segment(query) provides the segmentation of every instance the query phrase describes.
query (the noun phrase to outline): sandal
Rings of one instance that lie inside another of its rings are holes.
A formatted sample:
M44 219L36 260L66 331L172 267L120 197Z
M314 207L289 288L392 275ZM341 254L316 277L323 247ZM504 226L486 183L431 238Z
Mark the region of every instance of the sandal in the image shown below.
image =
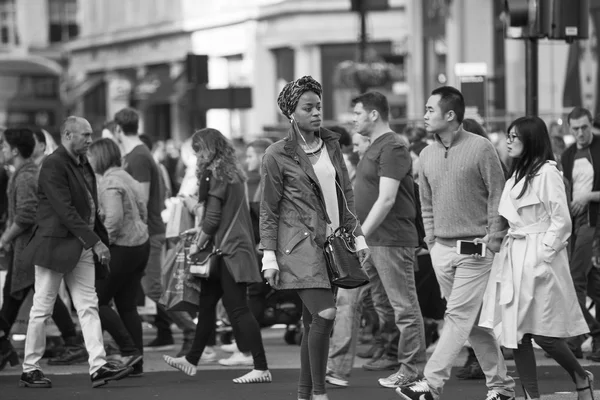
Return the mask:
M195 376L197 371L195 366L192 364L184 357L175 358L167 355L163 355L164 361L169 365L181 371L190 376Z
M589 371L586 370L588 385L588 386L581 388L576 388L577 392L582 392L589 391L592 400L594 400L594 391L593 384L594 378L593 374Z
M264 383L272 383L272 376L269 370L264 371L253 370L241 377L232 380L234 383L239 384Z

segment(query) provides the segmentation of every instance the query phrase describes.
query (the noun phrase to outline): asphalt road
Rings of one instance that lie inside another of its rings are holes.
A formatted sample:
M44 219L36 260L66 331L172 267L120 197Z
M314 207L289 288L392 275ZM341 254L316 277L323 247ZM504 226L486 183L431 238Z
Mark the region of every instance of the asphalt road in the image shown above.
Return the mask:
M298 369L283 369L273 370L274 382L269 384L237 385L230 380L246 372L242 370L223 369L225 370L202 370L194 377L189 377L177 371L168 371L148 373L142 378L128 378L118 382L112 382L102 388L92 389L90 385L89 376L85 374L59 375L49 375L53 382L53 389L26 389L17 387L18 377L14 375L0 375L0 400L52 400L75 399L98 400L196 399L225 400L269 400L296 399L295 391L298 374ZM382 373L364 371L357 368L353 373L350 388L328 387L329 396L331 400L399 399L393 390L378 387L376 380ZM554 393L573 390L566 374L557 366L544 366L539 368L540 387L545 399L577 399L574 393ZM484 381L459 381L453 378L449 382L445 390L443 399L469 400L486 399L486 390ZM600 376L600 367L590 367L596 376ZM522 394L518 389L517 394Z
M20 366L8 367L0 373L0 400L65 400L70 399L101 400L152 400L156 399L177 400L191 399L195 400L244 399L269 400L296 399L296 388L299 364L299 346L284 344L282 329L264 329L262 333L270 369L275 381L269 384L237 385L230 381L248 371L238 368L222 367L215 362L200 365L196 377L189 377L163 363L161 352L146 352L144 358L145 376L140 378L130 378L117 382L112 382L102 388L92 389L86 363L69 366L53 367L46 365L46 361L42 359L42 369L53 382L53 389L29 389L17 387L21 370ZM361 367L367 360L356 358L349 388L328 387L330 400L373 400L400 399L392 390L379 387L376 380L392 372L365 372ZM577 398L568 376L553 360L544 357L542 351L537 351L537 357L540 385L544 400L571 399ZM487 391L484 381L462 381L452 378L447 384L442 400L485 400ZM600 381L600 363L593 363L587 360L581 360L584 368L592 371L596 377L596 382ZM176 331L176 346L165 354L175 355L181 344L181 333ZM147 342L153 338L154 330L145 326L144 335ZM455 367L463 365L466 357L466 350L455 361ZM516 378L514 361L508 361L509 373ZM217 349L219 358L228 357L227 353ZM521 396L520 384L517 380L517 395ZM367 349L368 345L360 345L359 350ZM595 396L600 400L600 391Z

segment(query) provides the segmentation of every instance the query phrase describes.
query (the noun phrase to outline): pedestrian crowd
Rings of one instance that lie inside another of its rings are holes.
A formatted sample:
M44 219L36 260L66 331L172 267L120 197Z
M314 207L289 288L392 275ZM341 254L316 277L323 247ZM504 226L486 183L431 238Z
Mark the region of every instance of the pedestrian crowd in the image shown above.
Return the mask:
M372 348L359 356L370 359L364 369L394 372L377 380L379 385L395 390L402 400L439 400L456 359L466 345L470 354L458 378L486 378L487 400L514 400L516 383L508 374L504 358L514 357L525 399L540 399L533 342L569 373L580 400L593 399L593 375L579 364L585 337L592 336L591 360L600 362L600 312L593 316L586 304L587 296L600 306L600 170L600 140L593 132L596 122L588 110L576 106L566 118L576 143L559 153L543 120L529 115L512 121L505 134L506 157L501 157L480 124L465 117L465 100L459 90L445 85L432 91L425 106L424 128L413 127L399 135L390 128L390 111L385 95L372 91L353 98L353 136L341 127L322 127L322 85L308 75L286 84L275 102L290 124L287 136L276 142L261 138L247 145L244 167L234 144L216 129L206 128L194 133L181 159L187 166L183 182L173 178L173 160L139 132L139 114L132 108L121 109L107 125L101 139L92 140L92 128L85 118L70 116L62 123L58 149L45 152L45 135L27 128L8 128L2 132L1 144L6 176L6 222L0 248L8 262L0 320L0 369L21 363L10 341L10 331L27 296L33 292L19 386L45 388L53 386L39 364L46 350L45 324L51 316L60 331L66 350L48 362L59 366L87 358L93 388L114 380L144 375L144 350L170 350L173 345L172 322L184 332L183 346L177 355L163 355L166 364L193 377L200 362L215 361L216 320L223 317L230 323L235 342L227 346L233 355L220 364L252 366L251 371L233 380L237 384L272 382L261 334L266 293L293 293L301 317L300 372L296 394L299 400L327 400L326 384L348 387L364 320L372 333ZM144 346L138 304L145 295L156 303L156 338ZM352 286L335 279L336 267L353 268L365 278ZM82 329L79 334L59 293L64 280ZM105 330L115 341L119 354L107 355L103 337ZM341 243L344 257L331 253L335 243Z

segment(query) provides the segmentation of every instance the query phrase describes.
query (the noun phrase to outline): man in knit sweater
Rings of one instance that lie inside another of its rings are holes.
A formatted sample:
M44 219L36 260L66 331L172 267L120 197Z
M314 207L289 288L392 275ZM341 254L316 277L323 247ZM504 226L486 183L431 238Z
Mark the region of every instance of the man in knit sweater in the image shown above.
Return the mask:
M486 400L508 400L514 398L514 381L508 376L501 350L492 331L477 326L477 320L491 268L494 252L498 251L505 232L505 227L497 211L505 180L498 156L490 141L463 130L461 125L465 110L464 99L460 91L451 87L441 87L433 91L427 103L424 119L426 130L434 135L435 142L421 152L420 193L426 238L435 272L443 295L448 300L444 328L435 350L425 367L424 379L405 387L397 389L397 393L405 400L432 400L440 397L444 384L449 378L453 363L460 352L466 340L470 341L485 374L489 392ZM460 255L456 253L457 240L474 240L486 243L487 251L485 256Z

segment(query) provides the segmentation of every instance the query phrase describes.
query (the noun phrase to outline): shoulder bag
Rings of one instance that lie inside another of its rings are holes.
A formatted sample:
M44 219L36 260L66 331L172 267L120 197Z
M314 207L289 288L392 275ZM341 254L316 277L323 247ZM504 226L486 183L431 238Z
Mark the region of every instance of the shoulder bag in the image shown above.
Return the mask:
M363 286L370 282L367 275L361 266L359 259L356 253L354 242L354 236L342 227L335 230L333 234L327 237L324 248L324 253L329 277L332 285L342 288L351 289Z
M186 259L189 264L190 273L196 277L208 279L218 267L222 254L222 250L213 243L212 249L208 249L210 246L209 242L199 253L191 254L186 254ZM238 217L241 209L244 203L244 198L242 201L221 241L221 245L226 242L230 234L234 224Z

